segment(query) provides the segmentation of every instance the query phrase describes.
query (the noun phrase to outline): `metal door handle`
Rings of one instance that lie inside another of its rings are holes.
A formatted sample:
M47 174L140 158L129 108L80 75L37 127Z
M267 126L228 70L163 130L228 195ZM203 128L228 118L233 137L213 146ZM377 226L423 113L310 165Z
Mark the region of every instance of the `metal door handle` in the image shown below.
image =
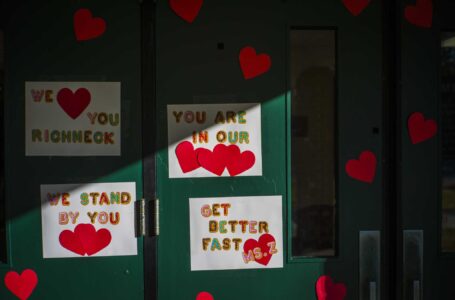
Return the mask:
M368 299L373 300L380 299L380 257L380 231L360 231L359 234L359 285L359 299L365 300Z
M377 296L377 287L376 282L370 282L369 285L369 300L375 300L377 299L376 294Z
M416 280L414 281L413 282L413 300L419 300L421 299L420 294L420 281Z
M403 233L403 300L420 300L423 296L423 262L424 258L423 253L423 246L424 234L422 230L404 230Z

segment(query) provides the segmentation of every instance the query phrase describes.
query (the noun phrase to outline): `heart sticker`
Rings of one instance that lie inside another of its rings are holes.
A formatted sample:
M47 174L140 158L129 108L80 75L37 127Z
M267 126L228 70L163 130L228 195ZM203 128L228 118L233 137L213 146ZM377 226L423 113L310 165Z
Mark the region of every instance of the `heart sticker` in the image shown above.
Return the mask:
M316 285L316 291L318 300L343 300L347 293L347 289L345 285L341 283L334 284L330 276L325 275L318 278Z
M203 0L169 0L169 4L172 10L181 18L189 23L191 23L196 19L203 4Z
M79 88L74 94L69 88L63 88L58 92L57 97L57 101L60 106L65 112L69 116L73 119L75 119L80 116L83 111L87 108L91 101L91 96L89 91L84 88Z
M433 14L433 7L432 0L417 0L416 5L410 5L406 6L405 11L405 17L408 22L418 27L427 28L431 28L432 24Z
M343 3L352 15L357 16L369 5L370 1L371 0L343 0Z
M377 161L374 153L370 151L366 150L361 153L358 160L354 159L349 160L345 165L345 169L348 175L353 178L360 181L368 183L372 183L375 177Z
M230 176L235 176L244 172L251 168L255 162L255 156L253 152L249 151L245 151L241 153L239 147L236 145L230 145L227 150L229 153L228 159L226 163L226 166Z
M229 155L228 147L223 144L219 144L214 147L213 152L207 149L200 148L197 156L199 164L205 169L219 176L221 176L226 166Z
M271 59L269 55L265 54L257 54L255 49L251 46L247 46L240 50L239 60L242 72L245 79L251 79L260 75L266 72L270 69L271 65Z
M92 224L78 224L75 228L74 232L67 230L62 231L59 236L59 240L61 245L65 248L73 252L82 256L86 254L90 256L100 251L109 245L112 239L110 231L106 229L99 229L97 232L95 228Z
M214 300L213 296L210 293L206 292L201 292L197 295L196 300Z
M429 139L434 136L437 132L437 125L436 121L431 119L425 120L424 115L419 112L413 112L408 119L408 133L411 140L412 144L416 144L424 141Z
M200 148L195 150L192 143L187 141L184 141L177 145L176 149L175 150L178 161L183 173L187 173L199 168L201 166L198 161L197 154L204 148Z
M88 9L83 8L76 11L73 17L73 26L77 41L81 41L93 39L98 37L104 33L106 29L106 23L104 19L97 17L93 18L91 11Z
M25 269L20 275L16 272L12 271L7 272L4 278L4 282L8 290L9 290L17 297L22 300L25 300L29 298L36 286L38 282L38 277L34 270L29 269Z
M243 255L246 256L254 255L254 259L256 262L265 266L268 264L272 257L272 255L276 253L275 245L276 245L275 239L272 235L268 234L262 234L257 242L255 239L249 239L245 242L243 247L244 253Z

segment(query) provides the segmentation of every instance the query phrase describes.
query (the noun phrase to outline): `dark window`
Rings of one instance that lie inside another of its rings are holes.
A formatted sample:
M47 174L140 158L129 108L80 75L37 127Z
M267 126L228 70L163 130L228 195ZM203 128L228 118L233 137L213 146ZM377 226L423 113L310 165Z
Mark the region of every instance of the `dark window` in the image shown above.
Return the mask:
M4 134L4 122L3 118L4 96L4 37L3 32L4 31L0 30L0 262L6 262L6 217L5 208L4 185L4 142L3 138Z

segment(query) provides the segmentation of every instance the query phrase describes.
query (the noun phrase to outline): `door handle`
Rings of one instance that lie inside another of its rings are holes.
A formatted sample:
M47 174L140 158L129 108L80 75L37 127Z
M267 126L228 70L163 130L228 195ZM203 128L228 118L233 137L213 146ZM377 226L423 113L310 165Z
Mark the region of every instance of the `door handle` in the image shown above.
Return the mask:
M370 282L369 285L370 290L369 291L369 300L375 300L377 299L376 294L377 296L377 289L376 282Z
M380 231L360 231L359 234L359 299L368 299L373 300L380 299Z
M422 299L423 291L423 230L404 230L403 233L403 300L418 300Z
M418 300L422 299L420 297L420 281L416 280L414 281L413 282L413 300Z

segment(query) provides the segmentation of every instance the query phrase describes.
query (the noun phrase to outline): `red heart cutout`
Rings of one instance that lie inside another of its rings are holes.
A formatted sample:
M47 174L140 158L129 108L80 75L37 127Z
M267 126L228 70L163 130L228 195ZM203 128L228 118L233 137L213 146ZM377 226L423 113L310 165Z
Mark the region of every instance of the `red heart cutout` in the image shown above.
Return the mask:
M241 153L239 147L235 145L228 146L229 158L227 161L226 166L230 176L235 176L244 172L249 169L254 165L255 161L255 154L250 151L245 151Z
M213 296L210 293L206 292L201 292L197 295L196 300L214 300Z
M178 144L175 150L176 155L180 166L183 172L183 173L187 173L199 168L201 166L198 161L198 157L197 159L198 154L203 148L194 149L193 145L191 142L185 141Z
M262 74L266 72L270 69L271 65L271 59L269 55L265 54L261 54L257 55L255 50L252 46L247 46L240 50L239 59L241 68L243 75L245 79L251 79Z
M69 88L63 88L58 92L57 97L57 101L60 106L72 119L76 119L87 107L91 101L91 96L89 91L84 88L79 88L74 94Z
M405 17L408 22L416 26L426 28L431 28L432 24L433 14L433 5L431 0L417 0L416 5L410 5L406 6L405 11Z
M248 255L248 254L250 250L254 253L254 249L256 248L260 248L261 249L262 257L259 259L256 258L255 261L258 263L266 266L269 262L270 261L273 254L274 253L270 253L270 248L271 248L268 244L271 242L275 242L275 238L272 235L268 234L264 234L260 236L258 242L254 239L249 239L245 242L243 247L244 253L244 255Z
M325 275L318 278L316 285L316 291L318 300L343 300L347 293L347 289L345 285L341 283L334 284L332 280L329 276Z
M106 27L106 23L104 19L97 17L98 18L93 18L91 11L88 9L83 8L76 11L73 17L73 26L77 41L81 41L93 39L101 35L105 32Z
M357 16L369 5L370 1L371 0L343 0L343 3L348 10L349 10L352 15Z
M180 17L189 23L191 23L196 19L197 15L198 15L203 3L203 0L169 0L169 4L172 10Z
M36 272L30 269L25 269L20 276L17 272L11 271L7 273L4 278L4 282L7 288L16 296L21 300L25 300L29 298L36 286L38 282L38 278Z
M408 119L408 131L412 144L416 144L424 141L434 136L437 132L437 125L436 121L431 119L425 120L424 115L419 112L413 112Z
M223 144L217 144L214 148L213 152L207 149L200 148L197 156L199 164L205 169L219 176L221 176L226 166L228 160L230 156L228 149L228 147Z
M373 152L366 150L368 151L363 151L360 155L359 160L352 159L347 162L345 166L345 169L348 175L353 178L363 182L372 183L374 179L376 171L377 160L375 155Z
M109 245L112 239L111 234L108 229L99 229L97 232L95 228L92 224L78 224L73 232L69 230L65 230L60 233L59 240L61 245L65 248L80 255L86 254L89 256L95 254Z

